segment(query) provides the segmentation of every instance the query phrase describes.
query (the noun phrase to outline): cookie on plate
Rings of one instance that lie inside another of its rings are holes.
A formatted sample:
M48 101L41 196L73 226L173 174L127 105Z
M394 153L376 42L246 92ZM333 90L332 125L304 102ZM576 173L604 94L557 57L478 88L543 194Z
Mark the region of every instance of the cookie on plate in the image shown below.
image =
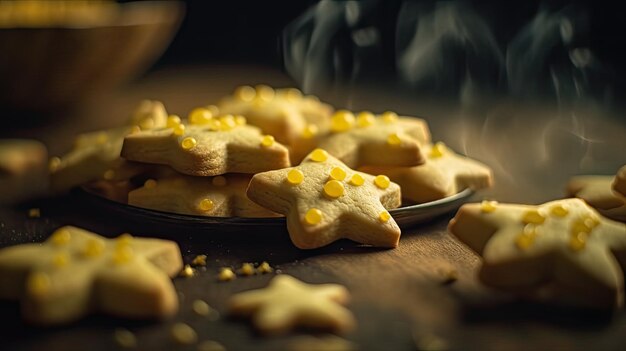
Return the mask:
M43 144L35 140L21 139L0 139L0 204L7 203L13 203L27 200L47 193L48 183L47 169L48 160L47 149Z
M453 195L466 188L477 190L490 187L493 182L492 170L480 162L456 154L443 143L439 142L433 145L425 145L421 148L426 157L425 163L421 165L412 167L363 167L359 169L371 174L385 173L393 181L400 185L403 198L419 203L432 201Z
M287 227L291 239L295 246L304 249L311 249L321 247L342 238L347 238L360 243L382 247L396 247L400 237L400 229L387 210L393 208L399 207L401 203L400 187L384 175L374 176L354 171L322 149L316 149L308 155L299 166L255 174L250 182L247 194L251 200L273 211L286 215Z
M612 185L617 177L611 176L597 176L589 175L587 176L576 176L571 178L567 185L566 191L566 195L572 197L576 197L584 200L602 214L607 217L624 222L626 221L626 204L623 198L617 193L612 190Z
M177 275L183 265L179 247L175 242L157 239L135 238L127 234L114 239L108 239L79 228L68 226L56 230L43 244L30 243L0 249L0 299L20 300L22 314L25 320L34 324L53 325L74 321L94 312L99 312L115 316L137 319L159 319L171 316L178 310L178 298L170 277Z
M239 174L227 174L223 176L207 177L196 177L179 175L156 180L152 179L146 181L144 186L132 191L128 195L128 203L134 206L168 212L193 215L227 217L274 217L279 215L258 205L247 198L246 191L251 175Z
M624 281L623 258L626 253L626 224L610 220L602 216L580 199L566 199L549 202L538 206L511 204L499 204L493 201L463 205L449 224L450 232L484 258L479 277L486 285L526 297L554 303L592 308L609 309L623 305Z

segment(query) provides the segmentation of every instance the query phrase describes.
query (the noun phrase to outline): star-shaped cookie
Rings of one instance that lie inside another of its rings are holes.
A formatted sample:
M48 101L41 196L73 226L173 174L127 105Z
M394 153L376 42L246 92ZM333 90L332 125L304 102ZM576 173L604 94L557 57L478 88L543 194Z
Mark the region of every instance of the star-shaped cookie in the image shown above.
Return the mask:
M143 187L131 191L128 195L128 203L135 206L162 211L193 215L231 217L274 217L279 215L258 205L247 198L246 191L251 176L243 174L228 174L223 176L209 177L196 177L179 175L161 179L146 181Z
M271 210L286 215L287 228L292 241L298 248L309 249L321 247L341 238L347 238L360 243L381 247L397 247L401 230L386 209L395 208L401 205L400 187L384 175L374 176L354 171L322 149L316 149L307 156L299 166L255 174L250 183L247 194L250 199Z
M602 214L607 217L624 222L626 221L626 204L623 198L613 191L612 188L615 178L614 176L597 176L590 175L586 176L577 176L571 178L567 185L566 191L566 195L583 199L590 205L596 209Z
M440 142L433 145L423 145L422 150L427 159L424 164L412 167L364 167L359 170L372 174L384 173L393 181L399 184L402 190L402 196L406 199L419 203L432 201L453 195L466 188L477 190L490 187L493 182L492 172L490 168L477 161L458 155Z
M48 325L71 322L93 312L100 312L116 316L131 318L161 318L173 315L178 309L177 295L170 278L176 275L182 267L182 260L177 243L156 239L134 238L127 234L114 239L107 239L79 228L68 226L56 230L44 244L26 244L0 249L0 299L20 300L23 317L29 322Z
M554 303L596 308L612 308L623 304L624 281L623 258L626 253L626 225L603 217L581 199L566 199L546 203L538 206L507 204L499 204L491 201L463 205L449 224L449 231L484 258L479 278L487 285L536 299L547 300Z
M349 331L354 327L355 321L351 312L342 306L348 302L350 295L345 287L335 284L323 284L317 285L307 284L287 275L278 275L272 280L267 288L239 293L231 297L229 304L229 309L234 315L253 316L253 323L257 329L264 333L273 335L287 332L298 326L333 330L338 333Z
M398 117L394 112L388 112L380 116L375 116L368 112L363 112L355 116L349 111L341 110L332 115L331 126L331 133L319 142L319 146L352 168L367 166L414 166L424 163L424 158L420 147L430 141L430 134L426 123L422 119L406 117Z
M273 137L268 135L262 135L259 129L248 125L237 125L233 124L223 128L226 124L222 122L221 127L216 127L212 124L197 124L179 125L175 127L140 132L129 135L125 138L121 154L124 158L134 161L168 165L183 174L199 176L211 176L234 172L239 173L253 173L286 167L290 165L288 150L281 144L275 141Z

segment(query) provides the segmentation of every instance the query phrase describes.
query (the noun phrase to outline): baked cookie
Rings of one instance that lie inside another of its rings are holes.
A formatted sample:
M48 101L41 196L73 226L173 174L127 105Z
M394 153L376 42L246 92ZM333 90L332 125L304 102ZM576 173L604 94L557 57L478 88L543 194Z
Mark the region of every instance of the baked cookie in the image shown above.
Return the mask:
M172 316L178 309L177 294L170 279L178 273L183 265L181 255L176 242L154 239L134 238L127 234L114 239L107 239L79 228L68 226L57 230L42 244L26 244L0 249L0 299L20 300L22 315L28 322L46 325L62 324L76 320L92 312L100 312L120 317L135 318L162 318Z
M255 174L250 182L247 194L251 200L273 211L286 215L287 228L292 241L297 248L308 249L321 247L342 238L347 238L360 243L382 247L396 247L400 237L400 229L386 209L395 208L401 205L400 187L383 175L373 176L351 170L344 164L321 149L316 149L306 157L300 166Z
M368 112L361 112L355 117L351 111L339 110L333 116L331 122L331 133L319 142L319 147L325 150L352 168L367 166L415 166L423 163L424 159L420 147L430 141L430 135L426 122L420 119L405 117L398 117L394 112L389 112L377 117Z
M449 231L484 258L479 277L486 285L531 298L562 304L604 309L621 306L623 302L624 282L623 259L626 252L626 225L603 217L581 199L567 199L549 202L538 206L508 204L498 204L492 201L464 205L450 222Z
M143 187L131 191L128 195L128 204L135 206L162 211L193 215L228 217L272 217L280 216L258 205L247 198L246 191L251 176L243 174L228 174L210 178L206 177L176 176L155 180L147 180Z
M322 329L329 329L340 334L351 330L355 324L355 320L351 312L341 305L346 304L351 296L345 287L335 284L325 284L315 285L302 282L285 274L274 277L267 288L243 292L232 296L229 302L229 310L233 315L252 316L254 325L257 329L265 334L279 334L287 332L296 327L301 326Z
M21 139L0 139L0 204L20 202L45 194L48 187L47 167L48 157L46 147L41 143L35 140Z
M616 195L620 196L625 202L626 200L626 166L622 166L618 171L613 181L612 185L612 189Z
M199 176L211 176L229 173L253 173L286 167L290 165L288 150L269 135L262 135L258 128L236 122L233 116L225 116L221 118L208 118L206 123L191 124L185 125L181 123L170 128L138 132L127 136L124 141L121 153L122 157L134 161L168 165L183 174Z
M424 164L412 167L363 167L359 170L372 174L386 174L393 181L400 185L403 198L419 203L432 201L453 195L464 189L469 188L475 190L483 189L492 186L493 180L492 172L490 168L479 162L457 154L442 143L439 142L433 145L423 145L422 150L427 159Z
M626 203L619 195L613 192L612 185L616 177L612 176L593 176L577 176L571 178L567 185L566 192L566 196L575 197L585 200L590 205L603 215L610 218L624 222L626 221Z

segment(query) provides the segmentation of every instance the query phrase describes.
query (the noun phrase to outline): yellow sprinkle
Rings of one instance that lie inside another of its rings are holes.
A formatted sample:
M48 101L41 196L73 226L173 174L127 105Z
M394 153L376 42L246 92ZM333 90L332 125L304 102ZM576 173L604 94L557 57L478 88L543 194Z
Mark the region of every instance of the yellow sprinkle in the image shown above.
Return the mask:
M181 124L181 119L179 116L175 115L171 115L167 117L167 121L166 124L167 128L174 128L180 124Z
M197 315L202 316L207 316L214 312L215 312L213 308L204 301L199 299L192 301L192 309Z
M127 233L123 233L115 239L117 247L130 245L133 241L133 237L131 234Z
M28 217L31 218L38 218L41 216L41 212L39 208L30 208L28 211Z
M200 107L191 111L188 117L189 123L193 125L204 125L209 123L209 122L213 117L212 113L208 109Z
M572 223L571 232L569 232L573 235L577 235L580 233L590 234L593 229L593 222L588 219L590 218L586 217L581 218L577 219Z
M310 157L313 161L318 162L322 162L326 161L328 157L328 153L325 150L321 149L318 148L311 152Z
M70 259L67 253L58 253L58 254L54 256L52 262L55 267L60 268L64 267L68 265Z
M540 213L537 210L533 209L534 210L529 210L523 214L522 221L524 223L529 224L527 223L538 224L542 224L545 220L546 218Z
M582 232L575 235L570 238L569 245L570 249L574 251L580 251L584 249L586 245L587 235L587 234Z
M344 132L350 130L353 126L355 122L355 118L353 114L349 111L345 110L339 110L332 116L331 121L331 131L336 132Z
M491 213L495 211L497 207L498 203L497 201L489 200L483 200L481 203L481 211L484 213Z
M235 124L239 126L245 125L247 124L247 120L244 116L240 115L236 115L234 118Z
M201 254L203 255L198 255L192 260L191 264L195 266L206 266L207 262L206 264L207 255Z
M197 142L195 138L191 137L187 137L182 140L181 145L184 150L189 150L193 148L197 145Z
M181 123L181 124L176 125L173 129L173 134L177 136L181 136L185 133L185 129L186 129L185 125Z
M319 209L314 208L310 209L309 209L305 215L305 222L310 225L314 225L320 223L322 219L323 215L321 211Z
M123 329L119 328L114 331L114 338L116 342L120 347L127 348L135 348L137 345L137 341L136 337L133 333L126 329Z
M364 177L360 174L358 173L354 173L356 174L353 174L349 181L350 184L355 186L359 186L363 185L365 181Z
M384 123L391 124L397 122L398 116L395 112L390 111L386 111L381 116Z
M222 187L226 185L227 183L227 179L223 176L214 176L216 177L212 178L212 184L215 186Z
M558 204L551 207L550 212L551 215L557 217L564 217L568 215L569 211L567 208L562 205Z
M595 216L592 216L590 215L585 218L585 224L589 226L589 227L593 229L594 228L598 225L600 224L600 220Z
M294 168L290 170L287 174L287 181L291 184L296 185L302 183L304 179L304 174L299 170Z
M317 135L319 131L319 129L316 125L312 124L308 124L304 129L302 133L302 137L306 139L310 139Z
M381 211L379 215L379 220L383 223L384 223L388 222L391 217L391 216L388 211Z
M273 268L270 266L268 262L265 261L261 263L257 269L257 272L261 274L264 274L273 272Z
M51 158L50 158L48 167L51 172L55 172L57 170L61 163L61 159L58 157L53 157Z
M255 89L249 86L240 86L235 90L234 95L236 98L242 101L249 102L253 100L256 95L256 93Z
M207 105L205 108L209 110L213 116L216 116L220 114L219 109L217 106L213 105Z
M363 128L368 127L374 124L375 122L375 115L372 113L368 111L363 111L358 114L356 120L358 127Z
M240 274L246 276L250 276L255 274L255 270L253 265L250 263L243 263L242 266L239 271Z
M147 189L154 189L157 185L157 181L153 179L149 179L145 181L144 186Z
M56 231L51 235L50 240L54 246L61 246L65 245L69 243L71 239L71 234L69 230L64 228L61 228Z
M101 240L95 239L92 238L87 241L81 252L82 256L86 258L92 258L100 256L103 252L105 248L105 244Z
M171 328L170 333L173 340L177 343L181 345L190 345L196 343L198 337L196 331L188 325L184 323L178 323L174 324Z
M430 158L438 158L443 157L446 151L446 147L444 143L442 142L436 142L432 147L429 154Z
M222 126L222 122L218 119L212 119L208 124L209 129L213 131L225 130Z
M400 137L397 133L390 133L387 138L387 142L389 145L396 146L401 145L402 141Z
M295 102L301 99L302 99L302 93L300 90L293 88L289 88L284 91L284 94L286 99L291 102Z
M324 193L328 196L332 198L337 198L343 195L344 195L344 188L343 184L339 181L335 180L329 180L324 186Z
M195 271L190 265L186 264L179 274L182 277L189 278L194 276L195 275Z
M28 278L26 285L27 290L30 295L38 296L42 296L46 295L50 291L52 283L50 277L46 273L40 272L33 272Z
M124 246L120 247L117 247L113 254L112 259L115 264L118 265L124 264L130 262L133 258L134 257L133 250L128 246Z
M330 172L330 177L333 179L341 181L344 180L347 175L345 170L342 168L338 166L334 167L333 167Z
M107 180L111 180L114 179L115 175L115 171L112 169L108 169L110 170L105 171L103 175L103 179Z
M515 241L516 244L519 249L525 250L527 249L534 243L535 237L534 235L529 235L525 233L520 233L517 237Z
M374 182L376 186L382 189L385 189L389 187L391 182L390 183L390 179L385 175L379 175L375 177Z
M213 201L207 198L201 200L198 205L199 210L206 212L212 210L214 206L214 205Z
M206 340L198 344L197 351L226 351L226 350L225 346L218 342L213 340Z
M264 135L261 140L261 145L265 147L271 147L273 144L274 146L275 141L274 137L270 135Z
M269 86L261 84L262 85L258 85L255 87L256 91L256 98L265 101L270 101L274 98L275 94L275 93L274 89Z
M237 124L233 115L228 114L228 115L221 116L219 120L220 122L220 130L226 131L231 130L237 126Z
M235 279L236 277L235 273L232 270L232 269L225 267L222 267L218 276L218 280L223 281L229 281Z

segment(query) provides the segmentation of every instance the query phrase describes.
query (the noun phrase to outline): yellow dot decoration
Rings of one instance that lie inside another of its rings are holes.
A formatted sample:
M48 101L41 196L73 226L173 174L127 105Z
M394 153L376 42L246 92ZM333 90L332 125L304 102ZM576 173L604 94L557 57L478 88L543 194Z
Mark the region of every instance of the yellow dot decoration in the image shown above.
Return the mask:
M383 113L381 117L384 123L391 124L396 123L398 119L398 115L394 112L391 111L387 111Z
M154 189L157 185L157 181L153 179L149 179L145 181L144 186L147 189Z
M553 206L550 209L550 215L554 216L555 217L566 217L569 213L569 211L565 206L558 204Z
M226 185L227 183L227 179L223 176L215 176L212 180L212 184L215 186L222 187Z
M342 168L338 166L336 166L332 168L329 174L330 176L330 178L341 181L345 179L347 175L346 171Z
M169 128L173 128L180 124L181 122L181 118L177 115L169 115L167 118L166 123L166 127Z
M191 137L187 137L183 139L181 143L181 147L185 150L189 150L193 148L197 145L197 142L195 138Z
M374 182L377 187L381 189L385 189L389 187L391 182L390 183L390 179L385 175L379 175L375 177Z
M296 185L302 183L304 179L304 175L303 172L297 169L291 169L287 174L287 181L291 184Z
M321 149L317 148L319 149L315 149L310 155L310 157L313 161L318 162L323 162L327 160L328 158L328 154L325 150Z
M113 263L118 264L116 265L124 264L130 262L134 257L133 249L128 246L121 246L116 248L114 252L112 257Z
M381 211L379 215L379 220L383 223L384 223L388 222L391 217L391 216L388 211Z
M446 147L444 143L442 142L436 142L432 147L430 151L429 156L431 158L439 158L443 157L446 152Z
M185 133L185 129L186 129L185 125L181 123L182 124L179 124L174 127L173 128L173 134L177 136L181 136Z
M522 217L522 222L526 224L537 224L535 225L541 224L545 221L546 217L537 211L538 210L533 209L525 212Z
M214 205L213 201L207 198L205 198L199 202L198 207L201 211L209 211L213 209Z
M231 268L224 267L223 269L222 267L218 276L218 280L223 281L229 281L235 279L236 277L235 273L233 272Z
M256 98L263 101L270 101L274 98L275 94L275 93L274 89L269 86L260 84L262 85L256 85Z
M212 113L207 108L199 107L191 111L188 117L189 123L193 125L201 125L208 124L209 122L213 117Z
M483 200L481 203L481 204L480 208L483 213L490 213L494 212L497 208L498 203L497 201L489 200Z
M66 267L69 263L70 258L69 257L67 253L59 253L53 257L52 262L55 267L58 268Z
M328 196L332 198L336 198L340 197L345 194L344 193L344 187L342 183L340 181L336 180L329 180L324 186L324 193Z
M273 146L275 142L275 138L273 136L269 135L264 135L261 139L261 145L265 147L269 147Z
M570 237L569 246L571 250L576 251L580 251L584 249L585 248L588 234L586 233L581 232L576 235Z
M392 146L397 146L401 144L402 142L402 141L400 137L397 133L392 133L388 135L387 139L387 143Z
M105 247L105 245L101 240L95 239L89 239L85 244L81 252L82 256L86 258L92 258L100 256L104 251Z
M234 118L235 124L238 126L246 125L247 124L247 120L244 116L240 115L236 115Z
M358 114L356 118L356 123L358 127L363 128L368 127L374 124L375 122L375 115L372 113L368 111L363 111Z
M52 283L50 277L46 273L40 272L33 272L28 278L26 286L28 293L35 296L43 296L49 293Z
M339 110L332 116L331 121L331 131L336 132L344 132L350 130L353 126L355 122L355 118L352 112L345 110Z
M300 90L293 88L288 88L290 89L286 89L286 91L284 93L286 99L291 102L295 102L301 99L302 99L302 93Z
M515 243L518 248L524 250L528 249L529 247L533 245L537 234L535 225L531 224L527 224L524 228L522 232L516 238Z
M219 129L223 131L226 131L231 130L237 126L237 124L234 116L229 114L230 115L225 115L220 117L219 119L220 123Z
M255 98L256 94L256 90L253 88L249 86L240 86L235 90L234 94L235 98L242 101L249 102L253 100Z
M357 173L356 173L352 175L349 181L350 184L356 186L360 186L364 184L365 180L365 179L361 174Z
M302 137L306 139L310 139L317 135L319 131L319 129L316 125L312 124L308 124L304 129L302 133Z
M273 271L273 269L268 262L264 261L259 265L258 269L257 267L257 272L261 274L272 273Z
M307 211L304 218L306 224L313 225L319 224L322 220L323 216L322 212L319 209L313 208Z
M132 243L133 239L132 235L128 233L123 233L125 234L122 234L115 239L116 241L116 247L121 247L130 245Z
M243 263L239 271L240 274L246 276L250 276L255 274L256 272L253 264L249 263Z
M70 242L71 238L71 234L69 230L62 228L53 233L50 238L50 240L54 246L62 246L66 245Z

